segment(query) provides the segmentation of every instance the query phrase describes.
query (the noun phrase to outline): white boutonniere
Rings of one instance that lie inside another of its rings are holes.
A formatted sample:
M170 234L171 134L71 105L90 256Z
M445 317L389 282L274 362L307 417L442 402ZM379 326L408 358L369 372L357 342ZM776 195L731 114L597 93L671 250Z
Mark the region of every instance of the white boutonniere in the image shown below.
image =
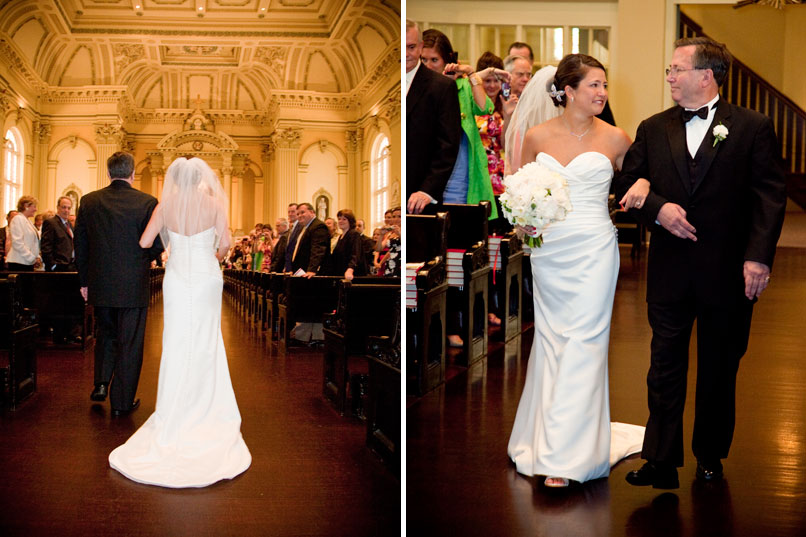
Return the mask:
M713 146L716 146L718 142L724 141L727 137L729 133L728 128L720 122L720 123L713 128L712 133L715 139L714 140Z

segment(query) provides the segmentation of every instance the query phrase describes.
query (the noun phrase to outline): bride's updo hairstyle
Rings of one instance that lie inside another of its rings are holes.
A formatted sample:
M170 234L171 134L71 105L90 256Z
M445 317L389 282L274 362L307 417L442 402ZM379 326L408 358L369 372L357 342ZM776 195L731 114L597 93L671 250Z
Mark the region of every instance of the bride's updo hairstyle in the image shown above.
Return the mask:
M566 86L577 89L582 79L586 76L588 71L592 68L597 68L606 71L603 65L594 57L584 54L569 54L564 57L559 64L554 78L547 90L552 96L552 103L557 107L567 105L567 95L563 92Z
M448 37L440 31L435 29L429 29L424 31L422 35L423 43L423 48L434 49L446 65L450 63L458 63L458 53L454 51Z

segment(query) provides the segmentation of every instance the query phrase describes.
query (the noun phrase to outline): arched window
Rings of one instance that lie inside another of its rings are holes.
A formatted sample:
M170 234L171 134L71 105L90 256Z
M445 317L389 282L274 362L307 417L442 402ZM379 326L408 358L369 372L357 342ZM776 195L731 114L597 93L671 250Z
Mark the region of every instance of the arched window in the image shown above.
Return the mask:
M390 188L390 150L388 138L383 134L379 134L376 138L372 146L371 160L372 170L372 224L373 228L382 226L384 219L384 212L389 208ZM372 232L371 228L368 232Z
M5 135L4 149L5 153L4 157L3 184L3 215L7 214L9 210L16 208L16 204L18 199L22 194L23 149L21 135L14 129L9 129Z

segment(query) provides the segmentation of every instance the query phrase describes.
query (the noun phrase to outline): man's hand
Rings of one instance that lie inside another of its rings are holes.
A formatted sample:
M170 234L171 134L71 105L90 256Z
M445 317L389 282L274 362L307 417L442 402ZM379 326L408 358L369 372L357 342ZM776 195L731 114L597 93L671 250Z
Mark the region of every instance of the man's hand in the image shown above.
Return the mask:
M312 272L308 271L310 272L306 272L303 277L309 279L317 275L315 272Z
M81 287L80 290L81 295L83 298L86 303L88 299L88 287Z
M427 205L431 203L432 199L431 196L424 192L419 191L413 193L409 198L407 204L407 212L413 214L420 214Z
M744 262L743 272L745 281L745 295L750 301L760 296L769 283L770 279L770 268L762 263L748 260Z
M695 235L696 230L686 219L686 212L681 206L667 201L661 208L656 218L661 225L676 237L698 241Z

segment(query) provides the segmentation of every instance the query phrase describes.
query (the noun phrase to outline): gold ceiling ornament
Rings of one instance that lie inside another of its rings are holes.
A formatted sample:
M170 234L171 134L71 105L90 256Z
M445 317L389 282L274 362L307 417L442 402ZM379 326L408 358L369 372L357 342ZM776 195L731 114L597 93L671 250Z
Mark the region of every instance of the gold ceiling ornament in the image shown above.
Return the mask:
M735 9L755 4L756 5L764 5L773 7L778 9L782 11L785 5L801 4L803 2L800 0L740 0L734 5L734 9Z

